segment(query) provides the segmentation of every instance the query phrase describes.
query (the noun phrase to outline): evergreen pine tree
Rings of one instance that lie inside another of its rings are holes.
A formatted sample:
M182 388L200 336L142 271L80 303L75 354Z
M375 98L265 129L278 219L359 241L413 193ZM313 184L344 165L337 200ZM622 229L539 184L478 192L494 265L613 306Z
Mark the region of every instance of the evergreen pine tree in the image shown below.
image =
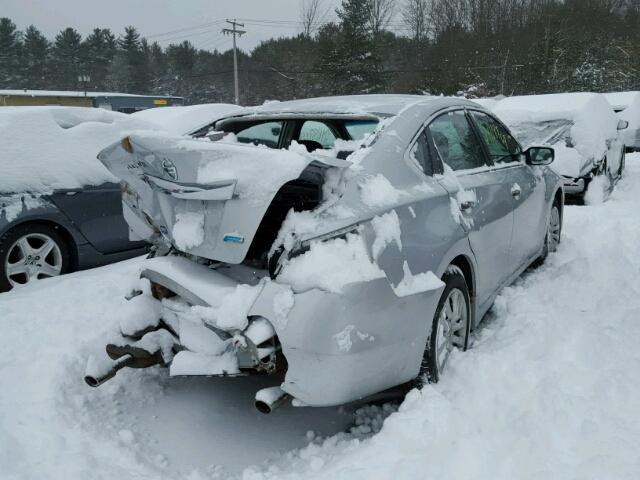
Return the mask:
M85 69L91 78L91 82L95 89L101 90L105 89L104 82L109 70L110 65L116 52L116 39L109 29L105 29L95 28L89 36L88 35L83 43L83 52Z
M147 43L140 40L140 35L135 27L131 26L125 28L125 33L118 41L118 46L123 55L126 67L124 71L120 72L122 76L122 83L127 93L147 93L149 90L149 80L148 61L149 49Z
M63 30L56 36L53 48L53 61L55 68L55 74L49 76L50 80L49 84L54 85L59 89L64 90L76 90L80 88L78 80L78 75L87 73L82 70L81 62L82 58L81 43L82 39L80 34L74 29L69 27Z
M5 88L22 88L20 75L18 70L21 45L21 34L17 29L15 24L8 18L4 17L0 19L0 81Z
M45 89L48 85L48 75L49 71L48 67L50 43L35 26L31 25L25 31L23 37L22 60L22 76L24 80L24 88L35 89Z

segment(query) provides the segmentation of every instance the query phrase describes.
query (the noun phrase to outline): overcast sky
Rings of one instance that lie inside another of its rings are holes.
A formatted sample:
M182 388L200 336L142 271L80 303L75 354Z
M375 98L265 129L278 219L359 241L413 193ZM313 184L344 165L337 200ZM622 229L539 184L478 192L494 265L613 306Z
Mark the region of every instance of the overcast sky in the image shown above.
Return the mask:
M245 29L248 33L239 40L239 47L249 51L262 40L274 37L294 35L302 30L299 21L302 0L1 0L0 16L10 17L22 30L32 23L51 39L64 27L74 27L84 36L95 27L110 28L119 35L127 25L133 25L150 41L157 41L163 45L189 40L199 48L226 50L231 47L231 37L221 35L221 30L225 27L224 20L234 18L245 19ZM331 17L338 0L324 0Z

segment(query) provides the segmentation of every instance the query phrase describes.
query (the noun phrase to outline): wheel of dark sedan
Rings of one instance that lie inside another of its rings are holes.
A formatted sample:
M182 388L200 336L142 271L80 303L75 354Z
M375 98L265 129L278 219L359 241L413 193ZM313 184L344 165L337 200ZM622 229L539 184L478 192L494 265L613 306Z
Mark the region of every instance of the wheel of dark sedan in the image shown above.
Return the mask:
M0 291L7 291L16 286L23 285L34 281L56 276L68 271L71 257L69 247L62 236L54 227L38 224L27 224L16 227L0 237Z
M451 353L455 349L463 350L467 349L470 327L470 298L468 288L464 277L461 271L450 268L445 274L442 279L446 285L437 308L433 321L431 334L428 340L423 359L420 379L426 374L429 381L435 383L440 379Z

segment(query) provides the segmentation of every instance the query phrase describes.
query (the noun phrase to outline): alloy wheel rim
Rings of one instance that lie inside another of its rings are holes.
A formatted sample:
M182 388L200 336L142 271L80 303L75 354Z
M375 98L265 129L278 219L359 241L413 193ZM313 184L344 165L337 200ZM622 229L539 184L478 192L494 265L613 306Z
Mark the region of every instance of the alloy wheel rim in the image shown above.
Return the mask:
M551 212L549 223L548 234L548 248L549 252L555 252L557 249L560 242L561 226L560 221L560 217L558 209L554 207Z
M436 361L438 372L442 371L446 363L453 348L464 348L467 327L468 315L466 301L464 295L460 289L454 288L449 293L443 305L438 320L436 336Z
M62 271L62 253L58 244L48 235L39 233L29 233L19 238L9 249L4 265L7 279L12 287L26 284L41 279L60 275Z

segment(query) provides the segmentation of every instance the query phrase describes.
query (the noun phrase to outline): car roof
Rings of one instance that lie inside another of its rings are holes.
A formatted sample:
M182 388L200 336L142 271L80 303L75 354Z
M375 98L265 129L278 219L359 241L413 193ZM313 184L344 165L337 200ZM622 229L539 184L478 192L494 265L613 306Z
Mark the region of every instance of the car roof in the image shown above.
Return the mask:
M314 98L281 102L268 102L263 105L255 107L249 107L244 111L242 116L276 116L290 114L329 114L342 115L346 114L357 115L394 116L399 114L404 110L412 106L420 105L437 109L450 105L477 106L471 102L459 98L416 95L382 94L373 95L357 95Z

